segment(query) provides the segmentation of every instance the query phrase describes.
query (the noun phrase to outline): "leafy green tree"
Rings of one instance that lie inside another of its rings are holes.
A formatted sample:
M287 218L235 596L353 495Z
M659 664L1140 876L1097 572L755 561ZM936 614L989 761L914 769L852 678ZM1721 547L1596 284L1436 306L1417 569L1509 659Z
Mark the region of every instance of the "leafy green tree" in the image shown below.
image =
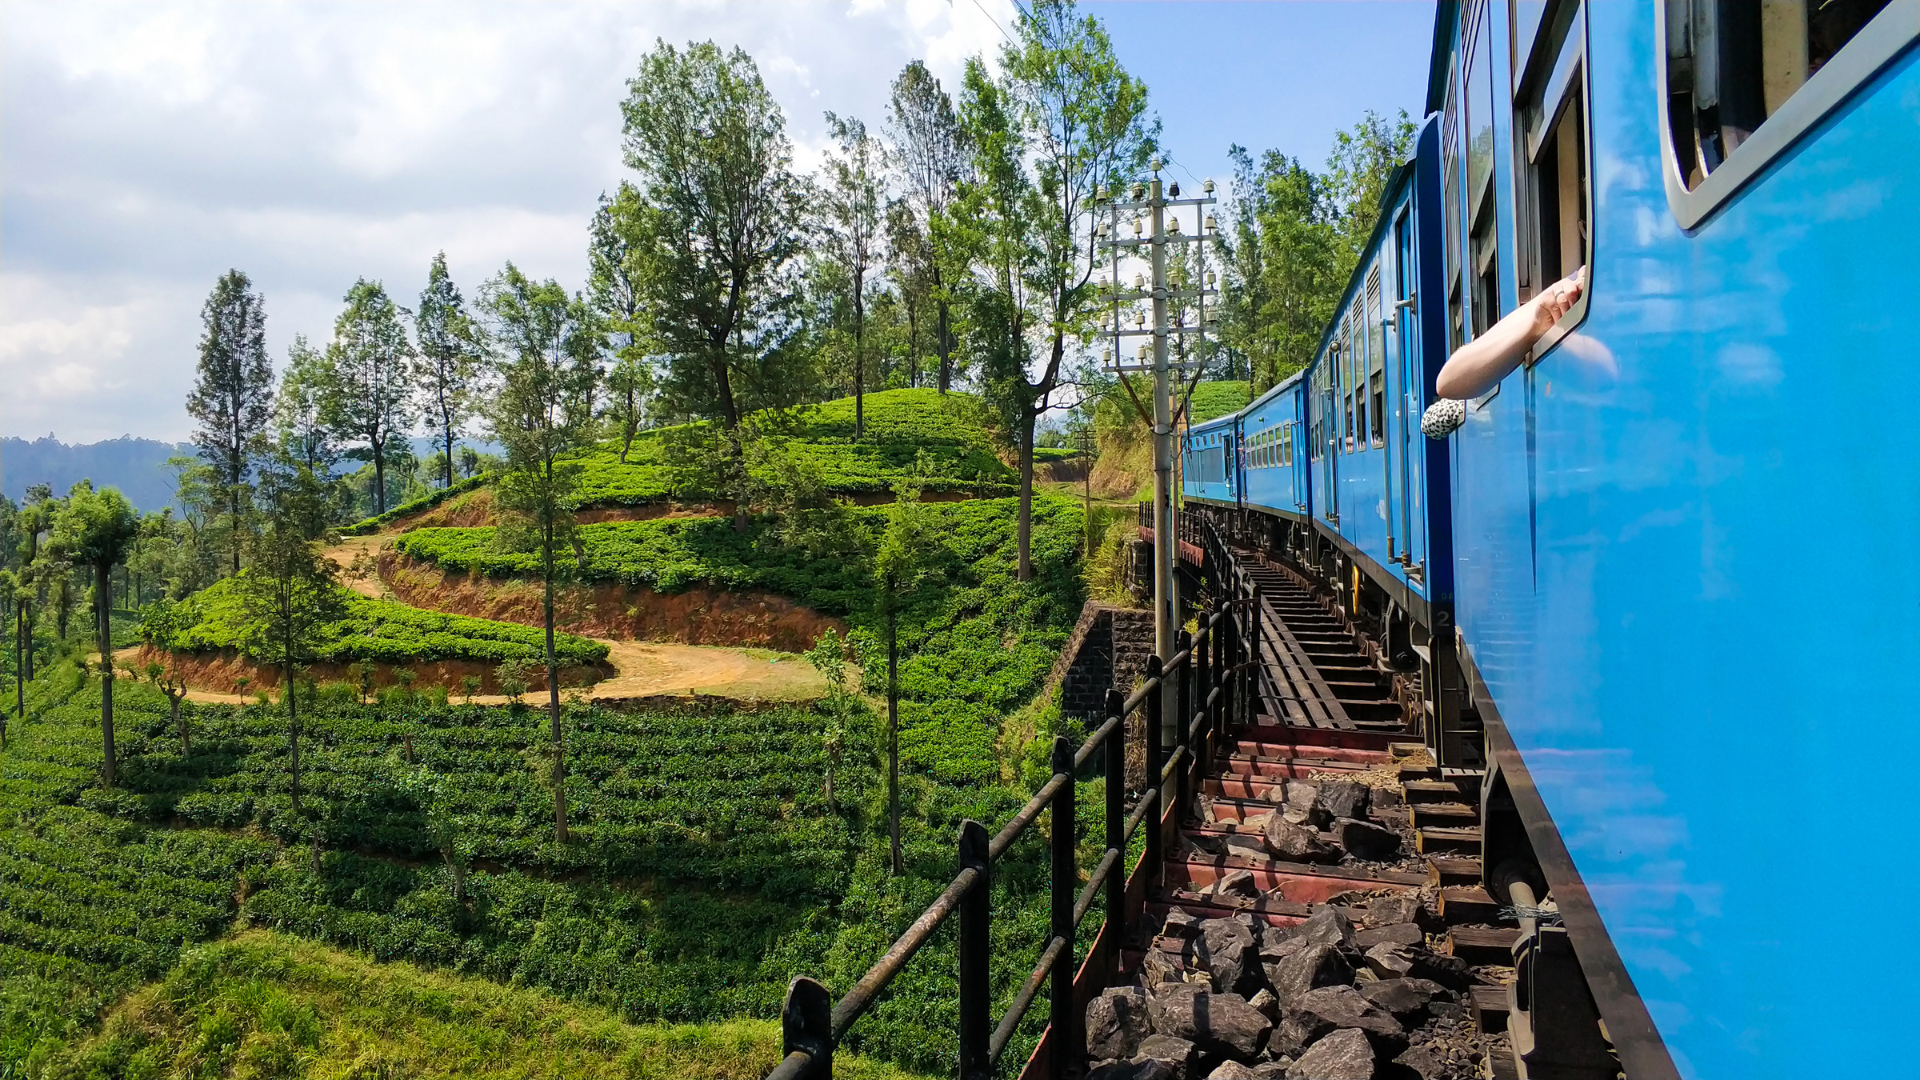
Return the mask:
M138 536L139 514L116 488L95 489L84 480L73 488L54 525L54 547L74 563L92 569L97 638L102 681L101 724L104 751L102 780L105 787L114 787L117 766L113 722L114 674L111 625L112 569L123 560Z
M1333 202L1324 179L1292 158L1269 151L1256 168L1244 149L1236 146L1230 152L1235 162L1233 197L1228 208L1229 232L1221 330L1228 346L1247 355L1255 394L1263 391L1309 362L1344 287Z
M444 484L450 488L454 482L455 440L470 413L484 355L477 324L469 318L460 292L451 280L443 251L431 263L427 287L421 295L415 325L419 357L419 403L436 428L444 458Z
M271 461L261 474L262 527L249 537L249 567L238 577L240 601L247 616L247 654L281 670L282 701L287 710L291 797L294 810L301 811L300 721L297 678L325 642L328 626L344 616L344 602L336 578L336 565L319 550L328 533L329 504L324 480L300 462L283 458Z
M1091 236L1097 191L1141 172L1152 152L1159 124L1146 122L1147 88L1123 70L1098 19L1079 16L1070 0L1037 0L1016 25L1016 40L1003 47L998 76L976 57L967 66L959 120L972 154L974 177L962 182L955 230L966 239L974 273L966 291L976 359L981 366L982 388L1016 444L1021 462L1018 578L1031 578L1033 431L1068 373L1068 345L1080 346L1090 335L1100 299L1092 278L1101 258Z
M167 696L170 704L170 720L179 735L183 759L191 755L190 730L180 708L188 688L180 668L176 648L183 633L198 620L192 607L162 597L146 607L142 614L141 635L159 656L148 662L143 672L148 681Z
M652 337L644 306L645 287L639 277L648 264L640 257L641 246L651 241L645 230L634 227L648 219L637 188L623 181L612 198L602 195L590 228L588 296L615 351L607 375L608 403L605 416L622 441L619 461L626 463L633 439L645 420L648 401L657 387L654 372L648 358Z
M196 383L186 402L187 411L198 425L193 437L203 456L218 470L229 520L233 572L239 571L241 521L246 498L246 482L255 458L263 451L273 408L274 377L264 342L264 302L244 273L232 269L218 280L203 308L203 332L200 342Z
M904 180L905 194L889 218L890 237L904 296L931 300L935 315L934 344L938 357L937 388L947 393L956 374L951 308L954 250L943 222L971 165L969 149L951 98L923 62L917 59L908 64L892 84L887 128L891 143L890 157ZM918 349L917 334L910 332L910 349ZM918 303L909 303L909 312L918 311Z
M751 58L738 48L726 53L710 42L692 44L683 52L662 41L644 57L624 103L626 163L638 173L638 199L615 205L631 240L642 309L662 353L669 357L661 389L677 414L720 419L735 478L744 470L738 430L744 417L756 408L793 402L805 387L806 364L793 345L797 333L793 264L802 247L803 186L790 169L791 149L782 112L766 89Z
M1381 199L1392 171L1410 156L1418 125L1401 109L1392 120L1369 110L1352 128L1337 133L1329 158L1325 181L1335 220L1341 255L1339 275L1342 289L1360 257L1378 219Z
M327 426L361 443L345 456L370 462L374 470L373 498L375 514L386 512L388 492L385 474L397 442L404 444L404 435L415 419L412 404L416 354L404 328L405 311L393 303L380 283L359 279L345 296L346 307L335 322L334 339L328 350L328 368L332 374L326 393Z
M176 599L190 595L213 581L218 575L217 556L220 546L220 529L228 520L221 515L221 480L217 468L197 456L177 455L166 462L176 475L176 505L180 508L179 529L165 570L168 593Z
M491 417L492 436L506 449L506 467L496 487L496 504L503 513L503 537L530 537L539 554L542 581L546 671L551 730L556 837L561 844L569 840L565 794L565 747L555 646L554 584L565 568L557 555L571 546L575 498L582 466L574 455L592 439L598 358L605 344L593 308L580 297L571 297L553 280L535 283L510 264L484 288L482 300L492 319L501 381Z
M289 349L288 364L282 375L274 409L275 439L284 452L291 453L317 474L327 475L339 457L333 433L326 423L327 392L336 376L330 369L326 352L311 346L304 335L297 335Z
M860 120L828 112L825 118L835 147L825 162L823 190L824 216L823 245L848 285L853 325L853 338L850 362L855 403L855 442L864 435L864 378L867 368L865 329L868 277L882 256L882 215L884 196L885 151Z

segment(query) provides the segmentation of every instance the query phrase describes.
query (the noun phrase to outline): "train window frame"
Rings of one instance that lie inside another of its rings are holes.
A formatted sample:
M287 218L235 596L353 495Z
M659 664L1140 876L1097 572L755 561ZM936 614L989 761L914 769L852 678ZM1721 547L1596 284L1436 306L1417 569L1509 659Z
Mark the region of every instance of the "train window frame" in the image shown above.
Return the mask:
M1558 183L1567 158L1567 136L1572 135L1579 181L1576 190L1586 225L1576 266L1588 268L1587 287L1560 320L1531 347L1524 363L1534 366L1584 322L1590 309L1595 245L1595 200L1590 71L1585 0L1562 0L1549 8L1515 84L1514 168L1520 177L1516 268L1519 300L1524 304L1547 285L1564 277L1565 257L1556 268L1547 268L1546 213L1552 211L1556 253L1566 236L1560 216L1567 190ZM1545 192L1549 172L1553 177L1553 193Z
M1896 0L1879 12L1726 155L1723 162L1690 187L1680 168L1671 102L1676 74L1692 75L1693 56L1670 56L1671 21L1687 19L1692 9L1687 0L1662 0L1655 22L1655 61L1662 174L1670 209L1680 229L1692 231L1767 170L1835 110L1920 39L1920 4Z

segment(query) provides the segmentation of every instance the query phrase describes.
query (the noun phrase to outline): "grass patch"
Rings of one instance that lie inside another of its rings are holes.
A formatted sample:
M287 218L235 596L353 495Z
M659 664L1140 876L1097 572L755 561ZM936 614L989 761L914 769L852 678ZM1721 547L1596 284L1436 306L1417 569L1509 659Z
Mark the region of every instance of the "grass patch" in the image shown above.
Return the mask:
M795 430L785 437L788 453L801 460L821 478L828 490L843 493L886 492L899 480L924 467L923 488L934 491L956 491L982 495L1003 495L1014 491L1018 476L996 456L979 402L974 396L926 389L896 389L864 396L864 435L854 441L854 401L850 397L802 409ZM653 430L636 437L625 464L619 461L619 443L608 441L583 456L585 467L577 499L580 506L636 505L661 501L680 494L680 484L663 448L670 432Z
M51 1080L108 1076L129 1078L214 1076L403 1078L486 1077L508 1080L559 1077L601 1080L742 1079L762 1077L780 1060L780 1025L768 1018L705 1024L632 1025L601 1009L558 1000L546 993L397 963L375 963L352 953L256 929L227 940L190 949L162 981L139 991L114 1009L102 1031L52 1060L43 1075ZM920 1075L846 1054L835 1059L836 1073L859 1080L905 1080Z
M323 643L312 658L321 663L375 662L400 664L455 660L497 663L510 660L545 660L543 628L422 610L391 600L371 598L341 589L346 615L323 632ZM186 652L234 650L247 656L258 629L245 611L233 579L223 579L187 600L193 621L181 636L177 647ZM608 651L606 644L567 634L557 634L555 644L557 661L566 666L589 666L605 661Z
M341 529L339 534L346 536L371 535L399 519L426 511L454 497L490 484L495 479L491 474L481 473L458 481L450 486L433 491L424 496L398 505L381 514L367 518Z

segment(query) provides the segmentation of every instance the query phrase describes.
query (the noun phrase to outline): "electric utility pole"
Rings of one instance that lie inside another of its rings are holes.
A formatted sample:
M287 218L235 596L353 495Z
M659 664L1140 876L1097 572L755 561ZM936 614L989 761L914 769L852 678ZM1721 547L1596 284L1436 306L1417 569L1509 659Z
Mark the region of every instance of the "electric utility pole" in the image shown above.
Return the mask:
M1106 334L1114 343L1106 354L1107 370L1114 372L1153 432L1154 498L1153 502L1155 653L1170 659L1180 624L1178 592L1174 572L1178 540L1175 512L1174 379L1190 367L1194 372L1186 397L1204 369L1205 350L1181 348L1178 361L1171 359L1170 341L1194 334L1202 343L1209 328L1206 298L1215 294L1212 272L1205 270L1205 245L1218 239L1215 218L1205 209L1214 205L1212 180L1204 181L1202 198L1180 200L1177 182L1164 194L1160 177L1164 164L1158 157L1151 164L1153 175L1148 184L1133 183L1128 203L1109 198L1107 220L1096 227L1096 236L1109 247L1112 272L1107 285L1112 323ZM1139 259L1144 246L1151 282L1136 271L1132 291L1122 290L1120 264L1123 258ZM1126 374L1151 371L1154 379L1151 413L1135 394ZM1176 250L1186 281L1173 281L1168 266L1168 250ZM1134 364L1125 363L1122 338L1147 337L1137 346ZM1181 232L1180 210L1194 207L1193 232ZM1133 239L1120 237L1121 212L1130 214ZM1189 300L1196 304L1195 326L1185 326L1185 305ZM1122 327L1123 302L1133 314L1134 329ZM1201 244L1190 264L1184 244ZM1153 327L1143 327L1149 314L1137 305L1149 302ZM1162 715L1172 720L1178 710L1167 707Z

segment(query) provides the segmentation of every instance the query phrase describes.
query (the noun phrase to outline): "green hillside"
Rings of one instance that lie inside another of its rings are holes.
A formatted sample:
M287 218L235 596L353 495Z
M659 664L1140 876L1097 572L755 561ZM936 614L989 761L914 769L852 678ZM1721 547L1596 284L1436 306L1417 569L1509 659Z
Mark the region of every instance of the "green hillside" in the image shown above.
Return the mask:
M342 589L345 616L323 629L313 659L321 663L373 662L403 664L449 660L467 660L492 663L514 660L544 660L544 632L539 628L417 609L394 601L366 597ZM244 608L232 579L224 579L183 602L192 621L178 641L178 648L186 652L230 650L247 656L262 632ZM556 655L565 666L588 666L605 661L609 651L604 644L571 635L556 635Z

